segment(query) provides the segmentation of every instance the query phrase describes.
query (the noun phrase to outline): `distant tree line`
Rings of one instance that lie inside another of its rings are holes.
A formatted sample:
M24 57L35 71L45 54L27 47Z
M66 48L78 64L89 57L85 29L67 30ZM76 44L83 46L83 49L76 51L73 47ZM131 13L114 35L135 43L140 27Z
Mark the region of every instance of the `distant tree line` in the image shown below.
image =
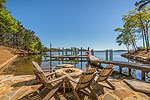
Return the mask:
M129 11L128 14L123 15L122 19L123 23L123 27L121 28L116 28L114 31L118 32L119 34L116 39L116 43L117 41L118 45L120 45L124 44L126 47L129 52L130 48L132 48L132 50L136 50L135 51L139 49L139 48L142 49L146 49L148 53L149 49L149 45L150 47L149 41L149 37L150 21L150 10L149 6L145 6L150 2L150 0L142 0L138 2L136 2L136 6L138 6L134 9ZM138 47L136 43L137 41L138 40L142 40L142 45L143 43L142 47Z
M40 53L42 51L43 47L41 42L39 38L40 37L35 36L35 32L29 29L27 29L17 20L12 16L10 15L10 11L6 10L5 3L6 5L6 0L0 0L0 45L8 46L11 47L19 49L21 49L25 50L29 52Z
M52 49L45 47L43 48L43 52L47 52L51 50L54 52L58 52L59 51L59 48L50 48ZM68 48L64 48L64 52L65 50L69 51L72 51L73 49ZM86 49L82 49L83 52L84 51L89 51ZM79 51L81 51L81 49L78 48ZM61 51L62 51L62 47L60 50Z

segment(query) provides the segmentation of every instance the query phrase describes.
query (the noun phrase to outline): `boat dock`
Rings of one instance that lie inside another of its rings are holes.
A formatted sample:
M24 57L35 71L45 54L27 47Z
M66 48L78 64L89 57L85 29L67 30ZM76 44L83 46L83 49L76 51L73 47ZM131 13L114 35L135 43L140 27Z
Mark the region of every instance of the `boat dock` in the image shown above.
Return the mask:
M62 49L58 48L56 52L57 52L58 55L52 55L52 47L51 49L52 44L50 44L50 55L46 56L48 55L44 56L45 58L44 62L45 61L52 61L58 60L63 61L61 60L65 61L74 60L72 59L80 60L82 62L83 60L86 61L88 60L91 64L99 65L99 67L102 63L105 64L111 64L115 65L119 67L119 73L122 73L122 68L126 67L127 69L128 67L128 73L130 77L131 75L132 70L130 69L134 69L141 70L141 79L145 79L148 74L150 71L150 65L148 64L141 64L128 62L118 61L113 61L113 50L106 50L106 60L101 60L98 58L94 56L94 51L93 49L89 50L89 46L87 49L82 49L82 46L79 50L79 48L74 48L76 47L69 49L64 49L64 46ZM90 51L90 54L92 55L87 56L84 54L83 56L83 51ZM110 61L107 59L110 58ZM47 60L47 58L51 58L49 59ZM109 56L108 54L109 51ZM69 52L71 53L68 53Z

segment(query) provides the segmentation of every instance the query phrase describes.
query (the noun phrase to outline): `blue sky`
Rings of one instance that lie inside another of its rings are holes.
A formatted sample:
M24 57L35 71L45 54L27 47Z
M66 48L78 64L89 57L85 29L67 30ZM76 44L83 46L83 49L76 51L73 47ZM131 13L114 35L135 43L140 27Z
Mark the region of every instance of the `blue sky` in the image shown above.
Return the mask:
M50 42L53 44L53 47L67 47L65 48L74 47L81 47L85 48L90 47L96 50L115 49L125 49L125 46L118 46L116 42L116 38L118 34L118 33L114 32L114 28L122 27L123 24L121 20L123 14L125 14L130 10L134 9L135 7L134 5L137 0L7 0L7 4L6 5L8 10L11 11L11 15L15 17L18 20L28 29L35 31L36 35L40 38L43 44L44 45L48 47Z

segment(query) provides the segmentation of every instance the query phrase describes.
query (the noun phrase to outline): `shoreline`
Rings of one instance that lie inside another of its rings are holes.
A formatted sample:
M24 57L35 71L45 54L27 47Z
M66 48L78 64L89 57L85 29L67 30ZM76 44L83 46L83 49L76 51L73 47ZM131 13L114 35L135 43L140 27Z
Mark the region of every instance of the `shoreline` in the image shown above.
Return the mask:
M150 60L149 57L140 56L130 53L125 53L121 54L122 57L132 60L146 64L150 64Z
M15 59L19 56L15 55L0 65L0 74L2 74L4 70L8 68L9 65L13 63L14 60L15 62Z

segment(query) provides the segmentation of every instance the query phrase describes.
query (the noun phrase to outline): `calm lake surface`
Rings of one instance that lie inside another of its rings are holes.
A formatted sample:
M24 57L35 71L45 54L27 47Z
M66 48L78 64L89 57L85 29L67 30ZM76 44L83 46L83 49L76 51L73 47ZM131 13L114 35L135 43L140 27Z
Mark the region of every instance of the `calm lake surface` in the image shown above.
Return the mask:
M43 68L49 67L50 65L55 66L59 64L73 64L75 68L79 68L83 70L84 71L86 71L87 68L96 67L92 65L91 65L86 61L83 62L75 60L65 61L45 61L43 60L47 60L50 58L44 59L46 58L42 55L33 55L35 56L21 57L17 58L16 61L15 61L8 67L3 74L7 74L22 75L33 74L33 66L32 61L34 61L38 62L39 65ZM123 68L122 70L124 75L120 74L118 74L119 68L118 66L114 66L115 70L114 68L113 78L115 78L119 79L127 77L128 78L132 78L125 75L128 75L128 70L127 68ZM116 51L118 52L113 52L113 61L118 61L131 62L133 61L127 61L129 60L120 56L121 54L127 52L125 51ZM137 79L141 80L141 71L139 70L132 69L132 77ZM103 51L100 52L96 51L95 53L94 51L94 55L100 59L105 60L106 60L106 55L104 54L107 54ZM107 66L107 64L102 64L102 68L103 67ZM57 52L53 52L53 55L57 55ZM46 54L49 55L49 52ZM85 54L85 52L82 53ZM97 66L96 68L98 68ZM88 64L90 65L87 65Z

